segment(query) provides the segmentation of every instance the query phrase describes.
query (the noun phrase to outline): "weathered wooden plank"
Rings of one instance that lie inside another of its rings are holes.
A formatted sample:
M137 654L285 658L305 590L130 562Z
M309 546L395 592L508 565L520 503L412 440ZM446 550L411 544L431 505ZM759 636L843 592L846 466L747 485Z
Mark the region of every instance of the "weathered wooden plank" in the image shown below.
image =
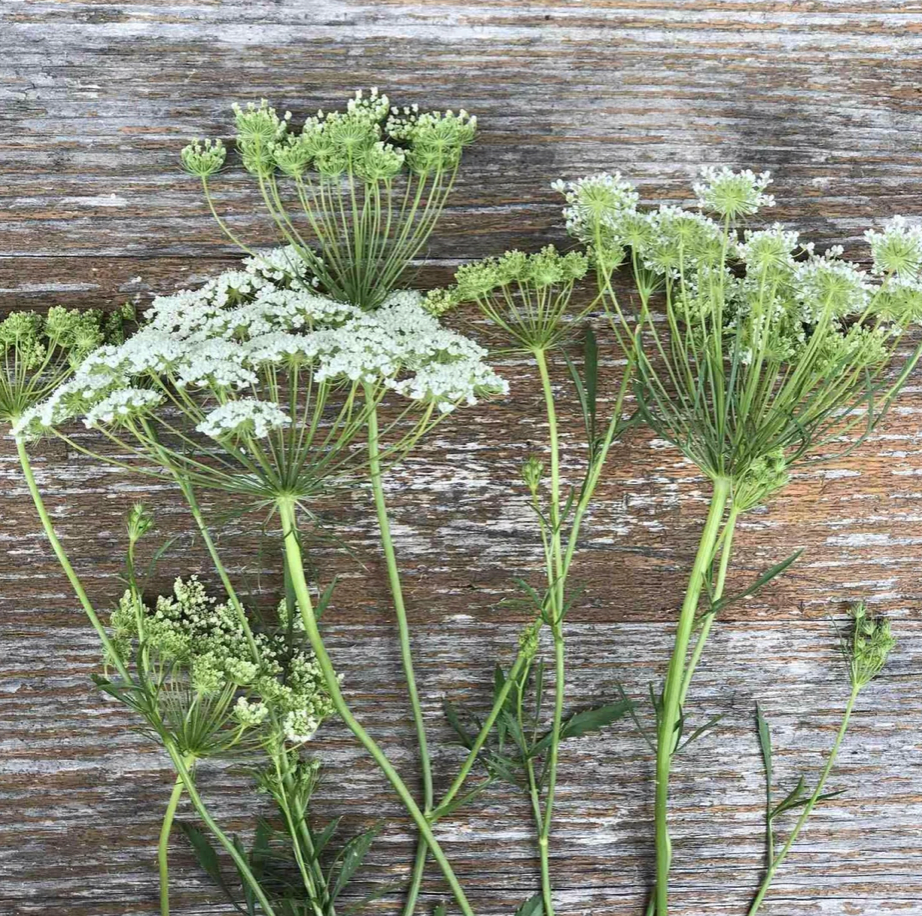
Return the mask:
M466 107L480 116L483 131L429 255L440 263L422 282L440 282L458 260L563 238L552 178L617 168L637 179L647 200L678 200L699 164L715 162L777 170L777 218L794 220L821 245L841 242L859 255L861 232L894 212L920 212L922 9L914 2L761 3L754 0L535 2L268 2L12 2L0 10L0 307L113 304L196 283L234 258L175 157L190 135L228 135L231 100L266 97L302 116L362 85L379 84L397 98ZM915 381L886 425L854 455L831 464L804 466L784 496L740 524L737 587L800 545L809 549L797 567L771 590L727 612L700 673L692 710L698 720L726 711L720 734L703 738L678 765L675 785L676 913L739 915L760 871L762 785L751 711L757 698L773 720L780 783L817 771L845 697L828 616L861 595L893 613L901 642L886 677L865 695L833 782L849 792L820 811L781 875L766 914L922 914L920 730L922 707L918 558L922 536L919 384ZM170 780L168 765L87 682L99 655L29 511L9 441L0 450L0 914L124 916L156 911L154 843ZM513 396L442 427L389 482L397 544L406 578L426 715L434 730L438 778L444 786L459 761L438 708L443 695L485 706L494 659L508 659L522 615L500 601L515 595L513 577L535 575L540 557L518 481L520 461L542 443L538 391L516 364ZM671 627L704 512L705 483L666 446L638 433L617 449L578 554L577 577L586 590L571 619L568 693L575 707L611 696L618 679L636 696L665 669ZM638 914L651 868L652 763L644 743L624 725L565 749L554 855L562 914ZM356 493L328 508L356 559L326 544L315 554L325 579L340 574L330 640L357 710L407 775L414 771L411 735L367 494ZM116 599L123 511L140 496L157 503L163 536L188 530L188 520L171 489L120 475L48 443L35 462L61 533L95 595ZM439 828L481 914L508 914L536 888L533 841L524 804L497 790ZM317 743L332 772L319 798L321 816L345 809L350 830L382 815L389 820L365 878L379 886L405 873L413 837L380 777L341 728L331 726ZM277 584L272 556L246 519L227 526L221 541L241 579L268 595ZM221 819L243 830L262 806L232 769L208 765L201 780ZM275 241L246 181L232 172L219 181L219 196L240 231L259 245ZM177 916L228 912L177 841ZM186 542L162 562L156 583L208 567L200 552ZM566 473L578 479L579 450L567 450ZM570 437L579 435L572 409L563 410ZM426 903L445 891L433 874Z

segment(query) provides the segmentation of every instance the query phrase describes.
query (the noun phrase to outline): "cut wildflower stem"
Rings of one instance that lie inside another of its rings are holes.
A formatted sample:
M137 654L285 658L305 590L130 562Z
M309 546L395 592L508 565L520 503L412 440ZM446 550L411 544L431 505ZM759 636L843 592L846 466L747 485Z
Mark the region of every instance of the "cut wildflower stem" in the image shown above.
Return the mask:
M552 597L550 604L550 621L554 650L554 703L550 747L548 753L548 774L543 816L541 820L538 839L542 881L542 894L545 915L554 916L549 859L549 847L557 780L560 733L565 697L565 646L562 628L565 603L564 589L566 580L563 560L560 491L560 447L554 394L547 365L546 355L543 350L536 350L535 354L542 386L548 423L548 437L550 452L550 546L548 560L548 592Z
M619 175L598 175L555 186L565 195L567 230L587 246L614 330L624 345L632 343L637 365L636 395L643 420L699 467L714 483L711 512L683 605L658 721L656 832L657 851L656 916L667 916L670 847L667 823L668 779L680 712L712 626L713 613L706 614L690 661L687 656L705 573L712 565L723 513L729 507L718 577L719 592L723 589L737 517L785 485L788 467L821 449L847 451L882 418L920 357L918 347L904 360L897 351L908 327L922 317L922 233L897 218L880 233L868 233L875 267L868 273L841 258L841 248L820 256L781 225L739 234L735 222L773 204L769 175L708 168L694 187L699 206L716 217L670 205L642 213L636 190ZM621 309L612 281L612 272L624 263L632 266L640 307L632 318Z
M369 474L372 486L381 543L385 558L388 580L397 621L401 659L416 733L423 786L423 814L429 818L434 802L433 779L425 723L416 682L409 631L401 582L390 527L383 485L377 411L372 409L369 413L368 425ZM428 846L422 835L419 839L404 910L408 916L414 913L423 878Z
M831 796L823 791L843 743L858 696L882 670L896 642L891 633L889 620L883 617L873 617L869 614L865 602L860 602L851 608L852 630L841 642L848 672L850 692L841 723L829 754L813 793L804 803L798 800L803 781L785 801L773 809L771 801L772 759L771 740L767 724L758 711L759 736L766 770L767 809L766 818L768 869L748 912L749 916L755 916L762 904L775 875L793 846L817 804ZM802 806L802 811L786 842L778 853L774 854L773 821L775 816L798 805Z
M384 753L353 715L341 692L339 681L319 631L308 586L304 574L302 554L294 504L290 501L280 499L278 506L282 527L287 565L306 632L320 665L336 711L361 744L379 766L398 795L427 844L447 881L461 911L467 916L473 916L473 911L425 816L416 803L409 790Z
M168 742L165 746L171 758L174 767L193 806L197 813L231 858L240 875L263 910L264 916L275 916L275 912L258 879L254 876L246 859L241 853L234 841L226 835L211 815L198 792L193 776L181 753Z
M790 835L778 854L772 857L766 874L753 902L748 911L748 916L755 916L762 904L777 871L789 853L823 793L823 789L835 763L850 722L851 715L860 690L860 687L853 687L846 705L843 718L826 762L820 775L816 788L805 805Z
M160 908L161 916L169 916L170 911L169 894L169 871L168 852L169 840L175 815L184 789L182 778L177 776L166 810L161 827L158 846L158 863L160 882ZM192 761L185 759L185 763L188 767Z
M719 539L720 558L718 572L712 595L712 602L717 602L723 596L731 555L734 533L741 509L734 503L730 508ZM715 618L715 614L709 613L701 624L692 655L685 669L679 702L680 708L684 706L693 676L703 653L704 647Z
M676 733L688 648L706 575L712 561L725 509L731 490L730 480L718 478L714 484L708 515L698 548L679 618L673 651L664 687L658 726L655 794L656 882L655 895L657 916L666 916L668 909L668 885L671 862L671 846L668 827L668 802L670 770L675 749Z
M105 657L116 669L123 680L127 683L132 680L119 652L112 642L87 595L79 578L75 572L55 531L34 477L29 456L23 441L17 440L17 452L21 468L38 515L47 538L55 554L87 616L105 650Z

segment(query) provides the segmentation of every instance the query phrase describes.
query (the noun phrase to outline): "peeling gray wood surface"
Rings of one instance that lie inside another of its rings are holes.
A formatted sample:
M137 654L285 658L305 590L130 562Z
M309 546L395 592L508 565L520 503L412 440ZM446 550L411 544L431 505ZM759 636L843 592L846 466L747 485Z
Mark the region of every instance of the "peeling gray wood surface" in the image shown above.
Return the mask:
M792 221L820 245L841 243L858 255L862 231L893 214L922 212L922 3L877 0L677 2L333 2L326 0L119 3L3 1L0 23L0 307L113 304L196 283L236 258L212 222L193 183L177 167L177 150L189 136L228 134L230 101L266 98L300 116L377 83L396 100L469 108L483 129L430 253L441 274L458 260L563 238L551 179L619 168L638 182L646 200L681 199L698 165L714 163L775 170L778 219ZM774 725L779 783L815 773L831 740L847 692L827 617L861 596L894 615L900 643L885 677L863 696L832 784L848 791L819 811L777 879L767 916L922 914L922 634L919 569L922 549L920 391L916 380L879 434L847 460L804 468L781 499L742 523L733 581L739 585L801 545L808 553L782 582L724 617L700 672L691 712L698 722L725 712L720 733L703 738L678 764L673 790L676 914L741 914L760 874L762 780L752 709L758 698ZM0 445L0 909L4 916L116 916L156 912L155 841L171 775L163 756L127 730L131 719L94 692L97 646L33 519L9 441ZM499 601L514 595L513 577L538 575L539 555L518 483L518 463L541 438L538 391L515 367L513 397L444 426L390 482L395 535L406 578L421 686L442 786L460 761L440 714L442 696L486 706L492 665L511 656L521 616ZM583 540L575 573L586 592L571 617L568 698L574 708L610 698L619 679L636 695L664 672L676 609L703 519L707 488L673 452L638 434L617 449ZM564 749L553 857L561 914L639 914L651 869L652 761L638 735L622 726ZM411 780L414 760L392 623L366 495L358 492L335 514L354 558L326 546L316 556L323 576L343 575L328 632L359 715ZM116 598L123 513L141 495L157 505L163 533L189 530L176 496L48 445L35 462L60 532L96 597ZM438 828L480 914L508 914L537 887L531 826L521 800L499 789ZM371 858L369 883L399 880L412 857L412 835L381 778L342 728L332 726L317 744L329 766L318 812L346 811L351 829L383 814L389 823ZM270 594L277 565L245 521L227 525L221 540L243 581ZM207 765L200 781L221 820L245 830L257 809L241 773ZM230 911L175 841L176 916ZM231 173L218 186L235 228L256 245L275 242L245 180ZM170 554L157 582L209 567L195 550ZM445 891L434 873L424 891L427 908ZM565 467L575 480L580 453L571 451ZM396 895L379 908L397 912Z

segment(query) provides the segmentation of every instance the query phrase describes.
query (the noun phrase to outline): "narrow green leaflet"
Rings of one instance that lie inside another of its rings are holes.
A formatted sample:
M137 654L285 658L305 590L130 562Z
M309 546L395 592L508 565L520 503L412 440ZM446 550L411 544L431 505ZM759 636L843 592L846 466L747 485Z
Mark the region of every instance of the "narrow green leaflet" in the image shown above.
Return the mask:
M754 595L767 584L787 570L803 553L803 547L784 560L766 570L747 588L742 592L720 599L712 604L710 608L698 618L699 622L708 616L717 614L727 606Z
M179 825L189 842L201 867L224 893L237 911L241 913L247 913L238 904L234 895L224 879L216 851L204 833L193 825L180 821Z

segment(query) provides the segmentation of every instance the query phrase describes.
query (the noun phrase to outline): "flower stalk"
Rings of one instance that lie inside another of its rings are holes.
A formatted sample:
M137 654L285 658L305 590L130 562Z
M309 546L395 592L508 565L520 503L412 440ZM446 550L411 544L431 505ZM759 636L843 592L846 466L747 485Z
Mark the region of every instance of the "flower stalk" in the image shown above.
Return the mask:
M320 665L335 709L345 724L378 765L398 795L435 859L451 889L459 908L465 916L473 916L473 911L452 868L434 835L427 819L416 803L406 785L382 750L353 715L340 689L339 680L327 651L318 627L308 586L304 574L303 561L294 503L281 497L277 504L281 522L287 566L306 633Z
M656 876L655 895L657 916L667 916L669 879L672 852L668 826L668 805L670 772L676 747L676 727L678 720L689 645L706 576L712 562L726 506L731 490L730 482L723 477L713 481L713 490L706 522L701 537L680 614L672 654L664 687L657 734L655 806Z

